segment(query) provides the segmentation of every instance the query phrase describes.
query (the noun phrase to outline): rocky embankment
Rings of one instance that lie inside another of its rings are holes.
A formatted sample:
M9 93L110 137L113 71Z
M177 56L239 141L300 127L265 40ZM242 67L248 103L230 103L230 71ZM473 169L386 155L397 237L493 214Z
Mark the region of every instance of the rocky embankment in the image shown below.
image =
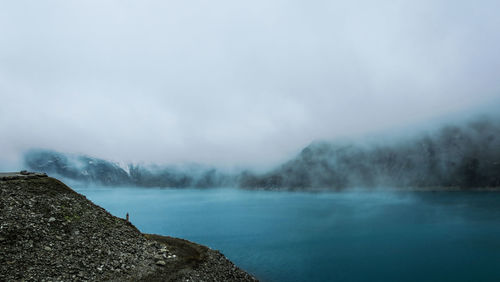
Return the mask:
M40 174L24 172L0 174L0 281L83 281L87 280L100 281L256 281L253 277L240 269L228 260L219 252L185 240L157 235L143 234L130 223L123 219L113 216L101 207L97 206L56 179Z

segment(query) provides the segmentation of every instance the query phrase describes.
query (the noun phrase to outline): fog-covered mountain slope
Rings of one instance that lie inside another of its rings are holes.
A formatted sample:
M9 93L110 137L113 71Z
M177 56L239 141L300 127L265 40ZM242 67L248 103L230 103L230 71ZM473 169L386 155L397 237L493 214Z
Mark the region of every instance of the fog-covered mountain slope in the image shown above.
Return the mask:
M484 118L459 126L447 126L430 134L424 134L409 140L376 145L342 144L323 142L315 142L307 147L296 157L268 173L257 175L246 173L241 178L240 186L248 188L256 187L278 189L305 189L309 188L332 189L340 189L350 187L375 187L379 186L404 187L460 187L464 188L483 187L500 187L500 123L498 119L488 119Z
M27 168L32 170L41 171L75 181L85 183L93 183L111 186L116 186L131 185L143 187L216 187L227 186L234 179L213 169L200 166L193 166L181 168L154 166L145 166L129 164L125 169L113 162L87 156L76 156L48 150L30 150L24 156L24 161Z
M195 166L178 167L129 165L125 169L115 163L86 156L75 156L47 150L31 150L25 154L25 164L28 169L49 173L80 182L108 185L133 185L143 187L212 187L239 186L243 188L287 189L321 189L334 190L352 187L460 187L464 188L483 187L500 187L500 119L481 118L461 125L449 125L430 133L420 134L415 137L374 144L360 143L349 143L315 142L304 149L293 159L266 173L258 174L247 171L231 175L222 173L214 168Z

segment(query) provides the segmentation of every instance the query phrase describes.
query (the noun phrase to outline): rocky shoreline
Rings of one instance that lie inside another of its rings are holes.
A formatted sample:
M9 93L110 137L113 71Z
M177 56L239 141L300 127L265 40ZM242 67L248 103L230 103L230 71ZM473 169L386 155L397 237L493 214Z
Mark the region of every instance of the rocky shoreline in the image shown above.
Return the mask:
M219 252L185 240L152 234L143 234L128 221L111 215L105 210L74 191L58 180L44 174L22 173L0 173L0 281L186 281L256 281L256 279L233 264Z

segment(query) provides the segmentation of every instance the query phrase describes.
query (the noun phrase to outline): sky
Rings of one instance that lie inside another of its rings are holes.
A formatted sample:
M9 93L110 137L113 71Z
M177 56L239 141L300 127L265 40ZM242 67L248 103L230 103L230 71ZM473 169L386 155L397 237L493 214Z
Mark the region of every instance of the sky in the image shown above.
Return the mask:
M0 169L20 162L23 152L32 148L44 148L72 154L85 154L118 162L171 164L191 162L221 166L259 167L273 165L287 159L314 140L330 140L408 126L440 117L500 104L500 1L449 1L437 0L407 1L313 1L275 0L229 1L210 0L166 1L85 0L79 1L0 1Z

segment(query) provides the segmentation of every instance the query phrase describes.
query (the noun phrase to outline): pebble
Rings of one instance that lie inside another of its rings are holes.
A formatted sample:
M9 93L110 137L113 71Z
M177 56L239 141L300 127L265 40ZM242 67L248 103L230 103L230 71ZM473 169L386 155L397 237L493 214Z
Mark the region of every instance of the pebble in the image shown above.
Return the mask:
M47 251L51 251L52 250L49 246L45 246L44 249L45 250Z
M156 265L161 266L165 266L166 264L166 262L162 260L158 260L156 263Z
M48 220L49 223L56 221L57 220L53 217L50 217Z

